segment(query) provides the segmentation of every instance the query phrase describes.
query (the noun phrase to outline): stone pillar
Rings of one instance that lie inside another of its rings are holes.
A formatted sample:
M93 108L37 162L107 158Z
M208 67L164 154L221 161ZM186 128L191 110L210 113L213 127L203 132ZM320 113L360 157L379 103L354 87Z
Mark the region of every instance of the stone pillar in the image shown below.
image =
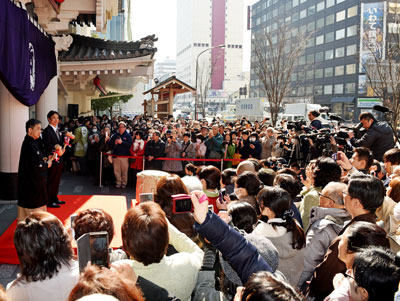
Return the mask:
M58 109L58 77L54 76L50 81L48 86L44 91L36 105L36 118L42 122L42 128L46 128L48 124L47 117L48 112L52 110L57 111Z
M17 200L17 177L20 152L23 140L26 134L25 125L29 118L29 108L15 99L0 80L0 165L0 199L5 200Z

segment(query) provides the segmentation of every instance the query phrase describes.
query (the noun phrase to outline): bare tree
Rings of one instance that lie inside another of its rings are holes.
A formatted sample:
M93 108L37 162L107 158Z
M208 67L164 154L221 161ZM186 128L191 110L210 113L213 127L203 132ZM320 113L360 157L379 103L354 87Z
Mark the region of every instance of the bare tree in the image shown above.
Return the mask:
M271 118L273 126L276 124L280 108L285 97L289 95L294 86L291 82L291 76L298 66L298 58L304 53L310 34L298 32L296 35L292 36L292 31L290 27L280 24L277 29L273 31L263 30L252 38L252 70L256 75L260 82L260 87L264 90L270 106ZM303 73L305 65L300 69Z
M386 36L386 43L381 48L374 40L378 38L376 34L369 36L368 33L364 33L363 39L367 41L366 43L368 51L368 59L362 62L362 66L365 72L367 84L367 89L372 89L372 92L367 93L368 96L376 96L382 99L383 105L387 107L393 112L390 116L390 121L395 129L399 125L400 117L400 22L398 13L400 13L400 7L397 14L387 16L392 18L391 19L388 27L389 31Z
M200 110L203 117L204 119L206 110L207 104L207 98L211 85L212 76L213 72L217 70L217 62L220 58L219 54L210 64L203 62L202 66L198 68L197 81L197 92L199 96L199 100L198 107Z

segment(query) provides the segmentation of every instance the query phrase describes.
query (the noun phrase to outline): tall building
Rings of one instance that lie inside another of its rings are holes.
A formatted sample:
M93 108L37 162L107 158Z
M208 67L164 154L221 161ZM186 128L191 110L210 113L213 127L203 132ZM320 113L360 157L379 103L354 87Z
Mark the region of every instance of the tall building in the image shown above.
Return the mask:
M154 78L157 78L159 82L163 81L171 76L176 74L176 60L170 59L172 58L167 57L166 59L161 61L157 60L155 63L154 74Z
M371 111L374 104L380 104L380 100L368 95L365 86L365 74L359 59L368 56L361 38L363 37L376 46L384 45L386 26L386 1L353 0L261 0L252 6L251 20L252 44L256 35L262 31L273 33L280 26L289 26L292 35L308 32L310 36L305 51L298 59L298 68L292 75L291 79L292 83L296 83L287 99L295 102L308 101L330 107L331 111L341 116L347 120L356 120L360 112ZM251 93L255 96L265 96L260 80L254 72L254 65L258 62L252 61L250 80Z
M194 87L196 84L196 61L199 54L203 51L206 51L199 57L198 64L198 86L200 81L206 82L211 73L210 86L210 90L224 90L228 93L238 90L243 81L240 77L242 71L243 61L243 0L227 1L229 0L211 0L207 1L191 0L177 0L177 39L176 72L178 78ZM219 45L225 45L225 48L215 48L209 51L207 49Z

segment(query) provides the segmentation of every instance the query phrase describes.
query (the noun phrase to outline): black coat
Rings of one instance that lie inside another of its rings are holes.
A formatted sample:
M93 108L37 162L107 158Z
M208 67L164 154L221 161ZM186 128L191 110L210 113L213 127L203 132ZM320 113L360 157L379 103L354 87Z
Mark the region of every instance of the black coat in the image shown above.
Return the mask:
M27 135L24 140L21 149L21 151L18 172L18 206L31 209L40 207L47 204L46 185L47 170L48 166L43 160L43 155L38 141Z
M49 125L43 130L42 137L44 155L47 156L53 155L53 151L55 150L55 145L57 144L61 146L62 148L63 144L63 138L61 134L57 135L53 128Z
M152 161L149 161L146 158L146 169L154 169L161 170L162 166L162 161L160 160L154 160L156 158L164 157L165 153L165 143L160 138L157 143L153 140L150 140L150 141L146 143L145 150L145 155L146 157L151 156L155 158Z

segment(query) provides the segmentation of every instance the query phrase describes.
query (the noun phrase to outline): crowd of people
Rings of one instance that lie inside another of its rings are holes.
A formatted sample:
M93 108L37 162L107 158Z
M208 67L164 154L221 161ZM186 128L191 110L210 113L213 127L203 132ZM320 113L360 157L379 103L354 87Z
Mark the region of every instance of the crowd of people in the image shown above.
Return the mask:
M123 245L110 253L110 267L88 266L81 274L70 243L85 233L106 231L110 242L114 235L113 217L100 208L81 211L74 221L73 231L68 231L56 217L44 211L47 203L36 202L34 207L26 207L28 196L18 204L25 211L15 231L14 242L20 263L20 276L7 286L4 300L67 300L113 298L120 300L395 300L400 282L400 259L396 254L400 248L400 149L394 147L393 133L388 131L386 123L377 121L371 113L361 113L359 130L363 127L363 133L349 131L343 141L319 128L317 112L310 112L311 125L282 123L280 127L271 127L266 120L252 123L244 119L226 125L217 118L211 122L168 118L161 120L138 116L132 120L121 118L79 118L77 123L64 119L52 132L63 132L66 138L57 137L76 147L63 147L61 152L51 148L45 161L41 148L40 123L34 120L27 123L27 137L23 147L35 154L37 161L24 161L23 167L36 164L42 195L36 199L54 200L47 196L47 176L52 165L57 163L83 174L99 175L100 152L110 153L103 157L104 180L122 189L135 181L137 172L146 169L164 170L170 174L159 179L154 194L154 202L139 203L126 213L121 230ZM193 206L192 212L176 213L171 196L179 194L189 195ZM188 160L172 161L158 158L183 158ZM233 160L208 162L203 159L229 159ZM56 162L57 153L62 159Z

